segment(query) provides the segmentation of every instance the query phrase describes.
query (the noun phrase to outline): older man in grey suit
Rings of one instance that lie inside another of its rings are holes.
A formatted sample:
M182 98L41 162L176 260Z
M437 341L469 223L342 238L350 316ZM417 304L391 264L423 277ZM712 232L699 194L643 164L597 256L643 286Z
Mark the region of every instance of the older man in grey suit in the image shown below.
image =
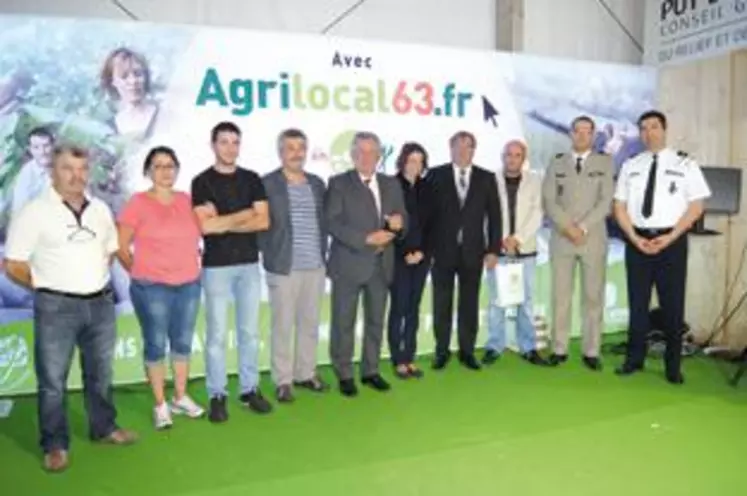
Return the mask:
M364 329L361 366L361 382L378 391L385 391L391 388L378 372L385 311L389 285L393 279L394 262L393 239L404 234L406 223L406 211L401 188L395 179L375 172L381 156L381 142L374 133L360 132L354 136L351 148L351 156L356 168L330 179L325 200L325 217L332 240L328 265L328 274L332 283L332 306L330 348L330 357L339 381L340 393L349 397L357 395L352 362L354 350L356 317L359 297L363 293L364 313Z
M557 365L567 360L572 301L576 264L581 266L583 328L583 362L589 369L597 371L602 367L599 355L604 318L604 304L606 273L606 259L608 243L605 219L610 213L614 186L613 175L614 169L611 157L593 152L592 147L595 130L594 121L585 115L575 118L571 125L572 153L558 153L547 170L543 184L543 197L544 209L554 225L550 243L550 254L552 273L553 353L550 358L550 364Z

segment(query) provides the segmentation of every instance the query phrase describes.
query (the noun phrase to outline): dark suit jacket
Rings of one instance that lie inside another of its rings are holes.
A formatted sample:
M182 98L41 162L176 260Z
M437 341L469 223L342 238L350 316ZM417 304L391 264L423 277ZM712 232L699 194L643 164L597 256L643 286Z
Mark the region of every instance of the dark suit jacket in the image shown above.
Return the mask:
M330 178L325 199L325 215L328 231L332 238L328 263L328 275L332 280L342 278L353 283L362 283L371 278L378 263L377 257L381 257L387 283L393 279L394 261L394 246L391 242L381 254L377 254L374 248L366 244L366 237L372 232L383 228L385 224L383 216L397 213L403 217L405 228L399 236L406 236L407 215L401 187L395 178L381 174L376 174L380 197L381 209L381 216L378 215L373 198L355 169Z
M460 262L467 266L476 268L482 265L484 257L487 253L499 254L502 240L501 209L499 200L495 175L491 172L473 165L466 200L461 208L456 187L453 165L449 163L436 167L429 171L426 177L433 187L434 200L432 240L434 267L455 268ZM462 229L462 250L458 246L458 234Z
M433 198L431 184L424 179L418 179L414 184L410 184L401 173L396 175L402 189L408 216L407 234L396 242L396 248L397 256L404 260L405 255L418 251L422 251L427 260L431 254L430 236L432 225Z

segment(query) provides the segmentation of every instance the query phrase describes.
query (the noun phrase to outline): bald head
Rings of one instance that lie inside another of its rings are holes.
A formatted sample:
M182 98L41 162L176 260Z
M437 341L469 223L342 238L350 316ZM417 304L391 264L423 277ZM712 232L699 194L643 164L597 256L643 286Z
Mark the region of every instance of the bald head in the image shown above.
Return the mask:
M521 140L511 140L505 144L502 157L503 160L504 172L507 176L516 176L520 175L527 155L527 147Z

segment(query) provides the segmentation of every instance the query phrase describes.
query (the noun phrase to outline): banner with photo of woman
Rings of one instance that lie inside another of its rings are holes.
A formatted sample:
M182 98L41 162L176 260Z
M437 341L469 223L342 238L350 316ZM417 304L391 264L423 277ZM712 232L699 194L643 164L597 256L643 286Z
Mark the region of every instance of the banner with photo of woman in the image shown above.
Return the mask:
M0 16L0 255L11 216L50 185L51 152L56 142L74 142L89 148L91 168L90 194L102 198L116 215L130 195L149 186L142 174L144 156L152 146L163 145L174 147L182 164L176 188L188 191L191 178L213 163L209 131L218 121L233 120L243 131L240 164L263 174L277 168L276 137L286 127L302 128L310 138L307 169L325 178L350 168L349 146L356 130L375 131L384 143L381 171L392 173L399 148L407 141L419 141L429 152L431 165L449 161L448 139L457 130L466 130L477 136L476 164L499 172L503 145L510 139L525 139L531 151L527 166L542 171L553 154L569 149L568 124L575 115L586 114L597 120L596 149L614 155L616 166L641 149L634 122L638 114L652 106L656 81L653 69L531 57L511 54L313 36L154 24L53 18ZM0 396L34 391L33 360L33 294L11 282L4 273L0 274ZM120 383L143 381L141 334L130 305L128 275L116 262L111 269L119 319L114 379ZM611 240L607 301L607 321L610 331L626 326L627 314L620 242ZM547 263L547 228L541 231L535 302L538 319L549 319L549 267ZM432 351L431 300L427 292L423 302L419 353ZM203 374L204 317L200 316L194 346L192 374ZM327 362L328 303L324 300L319 357ZM269 330L269 313L264 295L260 320L264 344ZM70 387L80 386L79 372L71 371ZM262 367L268 364L268 346L262 345ZM234 368L235 353L229 353L229 368Z

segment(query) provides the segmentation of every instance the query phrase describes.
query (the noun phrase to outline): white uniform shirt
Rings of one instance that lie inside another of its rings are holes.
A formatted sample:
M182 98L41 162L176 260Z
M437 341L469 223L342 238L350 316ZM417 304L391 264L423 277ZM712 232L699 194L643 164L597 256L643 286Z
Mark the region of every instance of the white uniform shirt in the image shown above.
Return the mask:
M99 199L90 197L78 220L72 209L67 206L57 192L51 186L46 192L23 207L18 214L12 217L6 245L5 259L29 263L34 287L77 294L90 294L104 289L110 281L110 257L118 250L118 238L113 216L107 205Z
M681 152L666 148L658 152L656 180L652 215L648 218L643 217L642 210L649 172L653 159L653 153L648 150L627 160L623 165L619 175L614 196L615 200L626 203L628 213L634 227L648 229L671 228L677 223L687 210L689 203L707 198L711 195L710 189L698 164L692 158Z

